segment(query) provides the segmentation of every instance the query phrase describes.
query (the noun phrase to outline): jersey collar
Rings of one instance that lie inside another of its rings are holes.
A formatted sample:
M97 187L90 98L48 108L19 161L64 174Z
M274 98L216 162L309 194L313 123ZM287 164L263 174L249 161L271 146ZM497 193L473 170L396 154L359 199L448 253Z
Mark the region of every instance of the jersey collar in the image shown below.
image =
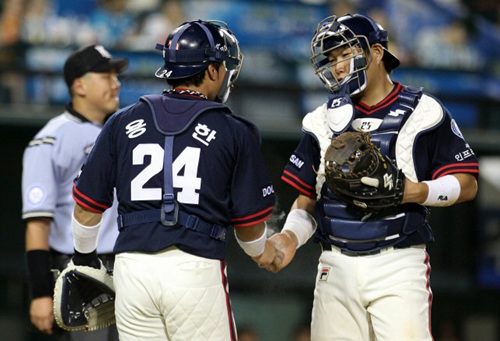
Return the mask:
M359 101L359 102L355 103L355 107L360 111L365 114L371 114L394 103L398 99L400 91L404 91L404 89L400 82L394 82L395 85L390 93L381 101L373 106L369 106Z
M82 122L91 122L81 114L76 111L73 107L73 106L72 102L69 102L66 106L65 108L68 113L77 119Z

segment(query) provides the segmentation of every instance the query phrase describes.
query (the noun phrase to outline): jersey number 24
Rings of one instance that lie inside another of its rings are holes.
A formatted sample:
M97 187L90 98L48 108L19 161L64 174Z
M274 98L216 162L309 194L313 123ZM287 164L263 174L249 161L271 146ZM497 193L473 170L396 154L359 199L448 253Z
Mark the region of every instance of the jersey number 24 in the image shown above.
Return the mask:
M153 177L162 171L164 166L164 150L159 144L139 144L134 148L132 156L133 165L143 165L145 156L150 156L151 160L150 164L141 171L131 182L131 201L161 200L163 188L145 188L144 185ZM195 191L201 189L201 178L197 177L200 154L200 148L186 147L172 163L173 187L182 189L177 193L177 200L182 203L189 204L199 204L199 194ZM184 173L180 176L180 172L184 167Z

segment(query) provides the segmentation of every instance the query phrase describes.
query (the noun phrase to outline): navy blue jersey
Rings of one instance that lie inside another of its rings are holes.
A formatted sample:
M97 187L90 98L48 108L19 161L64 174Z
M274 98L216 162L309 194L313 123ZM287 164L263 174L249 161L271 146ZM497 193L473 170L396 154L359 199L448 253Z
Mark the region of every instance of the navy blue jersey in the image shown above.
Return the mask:
M431 242L435 239L427 218L429 210L420 205L411 203L400 205L383 214L364 219L366 213L358 208L349 206L337 198L326 186L324 171L324 154L331 141L333 134L328 125L328 115L341 114L330 110L327 103L306 116L303 122L303 129L306 133L289 160L281 178L309 198L317 200L316 211L318 222L316 237L323 242L335 245L345 251L360 254L375 252L387 246L404 247ZM459 173L469 173L475 175L479 173L478 160L462 135L455 121L443 105L433 97L422 93L421 89L406 88L397 82L392 92L383 101L371 107L355 101L354 116L345 127L348 131L362 131L370 133L373 141L379 145L383 153L396 160L398 166L411 181L432 180L448 174Z
M164 167L165 134L159 131L158 124L168 127L180 127L174 135L172 172L175 197L181 211L199 218L206 222L224 226L249 226L264 221L270 216L274 203L274 192L260 150L260 142L253 125L231 114L227 107L217 104L220 108L207 110L197 116L193 114L194 108L204 104L209 105L215 102L175 95L165 95L163 99L164 112L158 114L159 124L155 119L147 103L140 102L113 115L104 127L72 191L76 201L82 206L96 212L102 212L112 204L113 187L116 187L119 204L118 210L119 214L156 209L161 207L164 184ZM225 257L225 243L179 226L167 227L158 222L133 225L121 230L115 248L116 253L128 251L155 252L174 245L187 252L204 257L221 259Z
M478 160L473 151L462 135L456 123L446 108L442 107L445 113L443 120L436 128L422 134L418 138L413 151L413 155L415 159L415 169L418 181L432 180L448 174L459 173L469 173L475 175L479 174ZM305 134L303 138L289 160L282 175L282 179L307 196L313 198L317 196L316 186L317 174L315 170L319 170L320 160L320 149L317 141L311 134ZM397 83L392 92L382 101L376 105L370 107L355 101L355 115L352 126L348 130L352 131L361 129L356 129L356 120L367 122L380 120L386 117L397 102L401 100L399 94L406 89L399 83ZM393 154L392 150L389 154Z

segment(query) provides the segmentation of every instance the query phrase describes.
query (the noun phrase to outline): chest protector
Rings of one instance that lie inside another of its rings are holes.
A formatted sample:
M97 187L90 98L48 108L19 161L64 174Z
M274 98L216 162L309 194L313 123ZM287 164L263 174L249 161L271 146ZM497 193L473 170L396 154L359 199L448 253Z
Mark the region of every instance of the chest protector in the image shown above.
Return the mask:
M172 169L173 159L173 148L176 135L180 134L186 130L198 116L207 111L214 109L231 114L230 108L222 104L209 101L198 101L178 100L160 95L149 95L141 97L142 102L147 103L153 116L153 120L156 128L165 137L164 144L164 183L161 209L155 209L139 211L123 214L118 217L118 226L121 230L131 225L158 222L167 227L181 227L204 234L214 239L225 242L228 227L221 226L204 221L198 217L184 212L179 206L174 194Z
M316 211L318 224L317 237L322 242L335 245L343 250L357 254L368 254L388 246L403 247L430 242L433 238L432 231L427 221L428 209L422 205L414 204L402 204L387 214L367 217L365 211L339 200L326 186L324 178L324 156L332 138L347 130L352 130L350 120L344 128L340 127L336 133L329 128L325 116L329 113L325 105L306 116L303 122L303 130L307 133L312 134L318 142L321 150L321 159L317 179L316 189L318 196ZM394 159L410 180L418 181L413 158L414 144L418 136L422 133L433 129L441 123L444 117L443 109L435 100L423 94L421 89L407 88L399 93L399 98L394 103L376 130L370 131L373 140L381 149L382 153Z

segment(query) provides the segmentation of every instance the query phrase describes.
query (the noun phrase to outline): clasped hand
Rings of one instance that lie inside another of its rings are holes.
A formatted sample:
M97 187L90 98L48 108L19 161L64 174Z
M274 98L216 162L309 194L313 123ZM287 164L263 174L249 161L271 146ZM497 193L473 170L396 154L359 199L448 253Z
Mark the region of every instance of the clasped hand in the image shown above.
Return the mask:
M283 232L274 235L266 241L266 246L264 252L259 256L251 258L258 264L259 267L264 268L274 273L277 273L287 266L292 260L295 254L298 242L295 236L288 232Z

